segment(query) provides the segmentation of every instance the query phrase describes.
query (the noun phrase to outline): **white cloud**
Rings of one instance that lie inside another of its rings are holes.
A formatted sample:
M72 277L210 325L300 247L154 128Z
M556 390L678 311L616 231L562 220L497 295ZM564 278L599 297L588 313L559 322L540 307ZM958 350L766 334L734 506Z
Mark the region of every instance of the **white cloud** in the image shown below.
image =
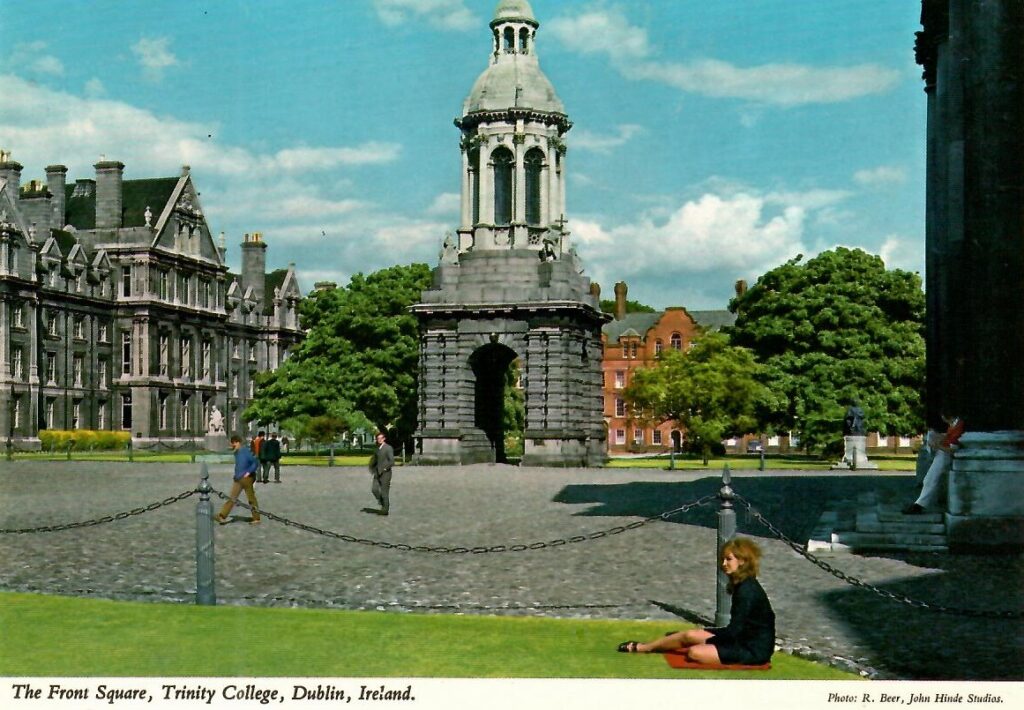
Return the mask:
M871 169L864 169L856 171L853 176L854 181L860 185L871 186L898 184L906 181L906 171L902 167L889 165L884 165Z
M817 103L834 103L883 92L893 87L901 76L898 71L873 64L864 64L847 67L818 67L795 64L768 64L744 68L720 60L706 59L685 64L669 62L643 62L624 67L623 72L627 77L658 81L682 90L720 98L734 98L784 106L792 106Z
M46 52L48 46L46 42L39 40L34 42L20 43L14 45L6 63L13 70L24 72L30 75L39 75L60 76L64 74L64 66L60 59Z
M341 167L394 162L402 148L392 143L370 142L355 146L294 147L264 154L255 153L246 148L222 144L209 138L218 132L214 126L157 116L146 110L113 100L81 97L45 88L10 75L0 74L0 96L12 96L17 100L0 102L0 134L21 163L44 165L57 161L67 164L72 171L88 171L101 153L124 162L136 176L151 172L166 173L168 166L190 164L207 173L243 177L272 173L301 173L330 170Z
M176 56L169 50L170 38L166 37L147 38L143 37L131 47L132 52L136 55L143 69L145 75L150 79L159 80L162 76L164 70L180 63Z
M385 25L394 26L421 19L438 28L450 30L467 30L478 26L478 21L474 14L466 7L463 0L373 0L373 4L379 18Z
M618 132L614 135L599 135L583 130L573 135L571 139L571 147L578 150L602 153L609 153L614 149L623 145L637 135L644 131L643 127L633 124L623 124L616 127Z
M592 54L603 53L616 60L643 59L651 52L646 31L630 24L622 12L616 9L590 11L580 14L556 18L545 24L544 30L559 40L569 49L584 54Z
M438 195L427 210L427 214L439 216L450 216L457 215L461 207L461 196L457 193L443 193Z
M878 252L887 268L897 268L913 272L924 274L924 241L922 237L914 238L895 234L887 235Z
M834 103L883 92L893 87L902 76L900 71L873 64L862 64L845 67L821 67L790 63L771 63L748 67L739 67L729 62L712 58L705 58L687 62L676 62L656 59L645 30L632 24L619 9L602 9L554 19L546 26L567 49L583 54L602 54L608 57L619 72L628 79L656 81L685 91L713 97L742 99L762 104L790 106L818 103ZM755 118L747 114L741 118L743 125L750 125Z
M84 84L84 93L87 98L99 98L106 95L106 88L102 81L99 78L93 77Z

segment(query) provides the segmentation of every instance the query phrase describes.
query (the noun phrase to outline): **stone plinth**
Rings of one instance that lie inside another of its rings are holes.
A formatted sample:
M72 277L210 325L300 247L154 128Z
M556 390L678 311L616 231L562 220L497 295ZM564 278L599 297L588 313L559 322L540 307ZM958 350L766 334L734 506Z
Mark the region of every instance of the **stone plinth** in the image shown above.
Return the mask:
M862 435L845 435L844 440L845 446L843 459L830 467L834 470L838 469L847 470L877 470L878 466L876 463L869 461L866 450L866 436Z
M210 432L205 435L204 446L205 450L214 453L230 453L231 450L226 432Z
M950 545L954 547L1011 546L1024 548L1024 431L999 431L995 432L969 432L963 435L953 460L949 483L949 497L946 521Z

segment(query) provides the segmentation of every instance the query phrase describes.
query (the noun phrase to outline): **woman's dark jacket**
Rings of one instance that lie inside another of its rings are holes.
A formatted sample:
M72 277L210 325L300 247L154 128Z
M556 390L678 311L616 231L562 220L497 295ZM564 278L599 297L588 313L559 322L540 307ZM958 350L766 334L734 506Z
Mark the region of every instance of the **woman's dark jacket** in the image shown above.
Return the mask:
M715 636L710 642L718 648L720 660L724 663L759 664L767 663L774 651L775 639L775 615L767 596L757 579L752 577L742 581L733 588L730 621L727 627L706 629Z

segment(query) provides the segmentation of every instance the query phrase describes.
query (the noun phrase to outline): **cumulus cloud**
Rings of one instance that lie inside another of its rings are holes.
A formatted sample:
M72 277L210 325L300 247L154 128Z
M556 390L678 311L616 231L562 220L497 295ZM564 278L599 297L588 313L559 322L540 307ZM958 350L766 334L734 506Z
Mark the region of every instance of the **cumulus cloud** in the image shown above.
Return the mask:
M924 242L923 237L914 238L896 234L891 234L886 236L878 253L888 268L896 268L924 274Z
M631 286L630 296L655 306L684 305L693 308L723 308L731 294L732 284L739 278L750 280L799 253L810 254L813 250L805 232L818 213L831 209L849 196L845 191L820 189L803 192L767 192L728 188L706 192L693 199L678 201L667 211L659 207L631 222L612 226L593 216L574 219L569 226L589 275L605 285L624 279ZM663 303L666 293L677 299L686 294L685 302Z
M153 80L159 80L167 68L178 65L180 62L169 48L170 38L166 37L158 37L152 38L142 37L131 48L143 69L144 75Z
M220 144L209 137L217 132L215 126L160 116L122 102L98 98L85 98L39 86L11 75L0 74L0 96L16 96L17 100L0 102L0 133L22 163L46 165L57 160L78 171L89 170L100 154L120 160L141 173L167 170L169 165L191 164L202 167L203 171L225 175L248 176L264 173L324 171L340 167L392 162L398 158L402 147L393 143L371 142L355 146L292 147L269 153L256 153L242 147Z
M6 63L11 69L31 75L41 75L60 76L64 74L64 66L60 59L47 53L48 44L42 40L37 41L14 44Z
M630 24L624 14L619 9L604 9L585 12L553 19L545 25L545 31L551 34L570 50L583 54L595 54L602 53L617 61L641 59L647 57L650 52L649 41L645 30Z
M571 139L571 145L573 149L588 151L606 154L630 141L635 136L643 132L643 127L633 124L624 124L617 126L615 135L602 135L583 130L573 135Z
M427 213L431 215L442 216L450 216L457 215L461 206L461 196L457 193L442 193L436 197L432 204L427 208Z
M395 26L416 20L425 20L431 25L442 29L462 31L479 26L479 22L472 12L466 7L463 0L373 0L373 4L379 18L386 25Z
M851 66L823 67L791 63L771 63L743 68L716 58L704 58L686 62L667 61L657 58L644 30L630 23L620 9L599 9L576 16L556 18L548 24L554 36L568 49L583 54L605 54L621 74L629 79L655 81L689 92L713 97L739 99L765 104L785 106L841 102L890 90L902 76L901 72L875 64L859 64Z
M854 181L860 185L869 186L874 186L896 184L902 183L906 181L906 171L902 167L889 165L884 165L869 169L864 169L856 171L853 176Z

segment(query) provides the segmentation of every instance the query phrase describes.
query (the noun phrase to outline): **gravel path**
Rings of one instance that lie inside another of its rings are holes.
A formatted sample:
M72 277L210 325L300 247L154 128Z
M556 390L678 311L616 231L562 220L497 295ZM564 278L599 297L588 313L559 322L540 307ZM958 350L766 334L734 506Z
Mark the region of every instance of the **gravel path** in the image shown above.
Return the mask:
M236 506L234 523L216 529L216 594L220 604L329 607L427 613L460 613L627 619L664 619L668 631L681 619L713 618L715 606L715 505L600 539L526 551L483 554L444 554L401 551L332 539L270 521L250 527L246 510ZM357 468L284 467L282 483L257 486L261 506L274 514L353 537L404 544L457 547L531 544L607 530L671 510L719 490L718 473L614 469L545 469L481 466L397 469L392 489L392 515L386 518L362 512L373 503L368 474ZM913 608L849 584L817 568L741 512L737 515L740 532L757 537L765 550L761 578L777 612L782 648L879 678L1024 679L1024 624L1019 620L980 619ZM123 599L193 602L195 589L195 503L194 497L113 523L67 531L3 536L0 548L0 589ZM152 503L195 487L199 465L20 462L0 462L0 529L18 529L90 519ZM973 556L903 553L879 555L842 555L823 558L845 573L886 590L934 604L982 610L1020 610L1024 605L1024 560L1018 555ZM865 490L908 491L913 483L907 475L735 471L733 487L788 536L803 544L829 499L847 498ZM229 466L212 466L211 485L224 492L230 488Z

